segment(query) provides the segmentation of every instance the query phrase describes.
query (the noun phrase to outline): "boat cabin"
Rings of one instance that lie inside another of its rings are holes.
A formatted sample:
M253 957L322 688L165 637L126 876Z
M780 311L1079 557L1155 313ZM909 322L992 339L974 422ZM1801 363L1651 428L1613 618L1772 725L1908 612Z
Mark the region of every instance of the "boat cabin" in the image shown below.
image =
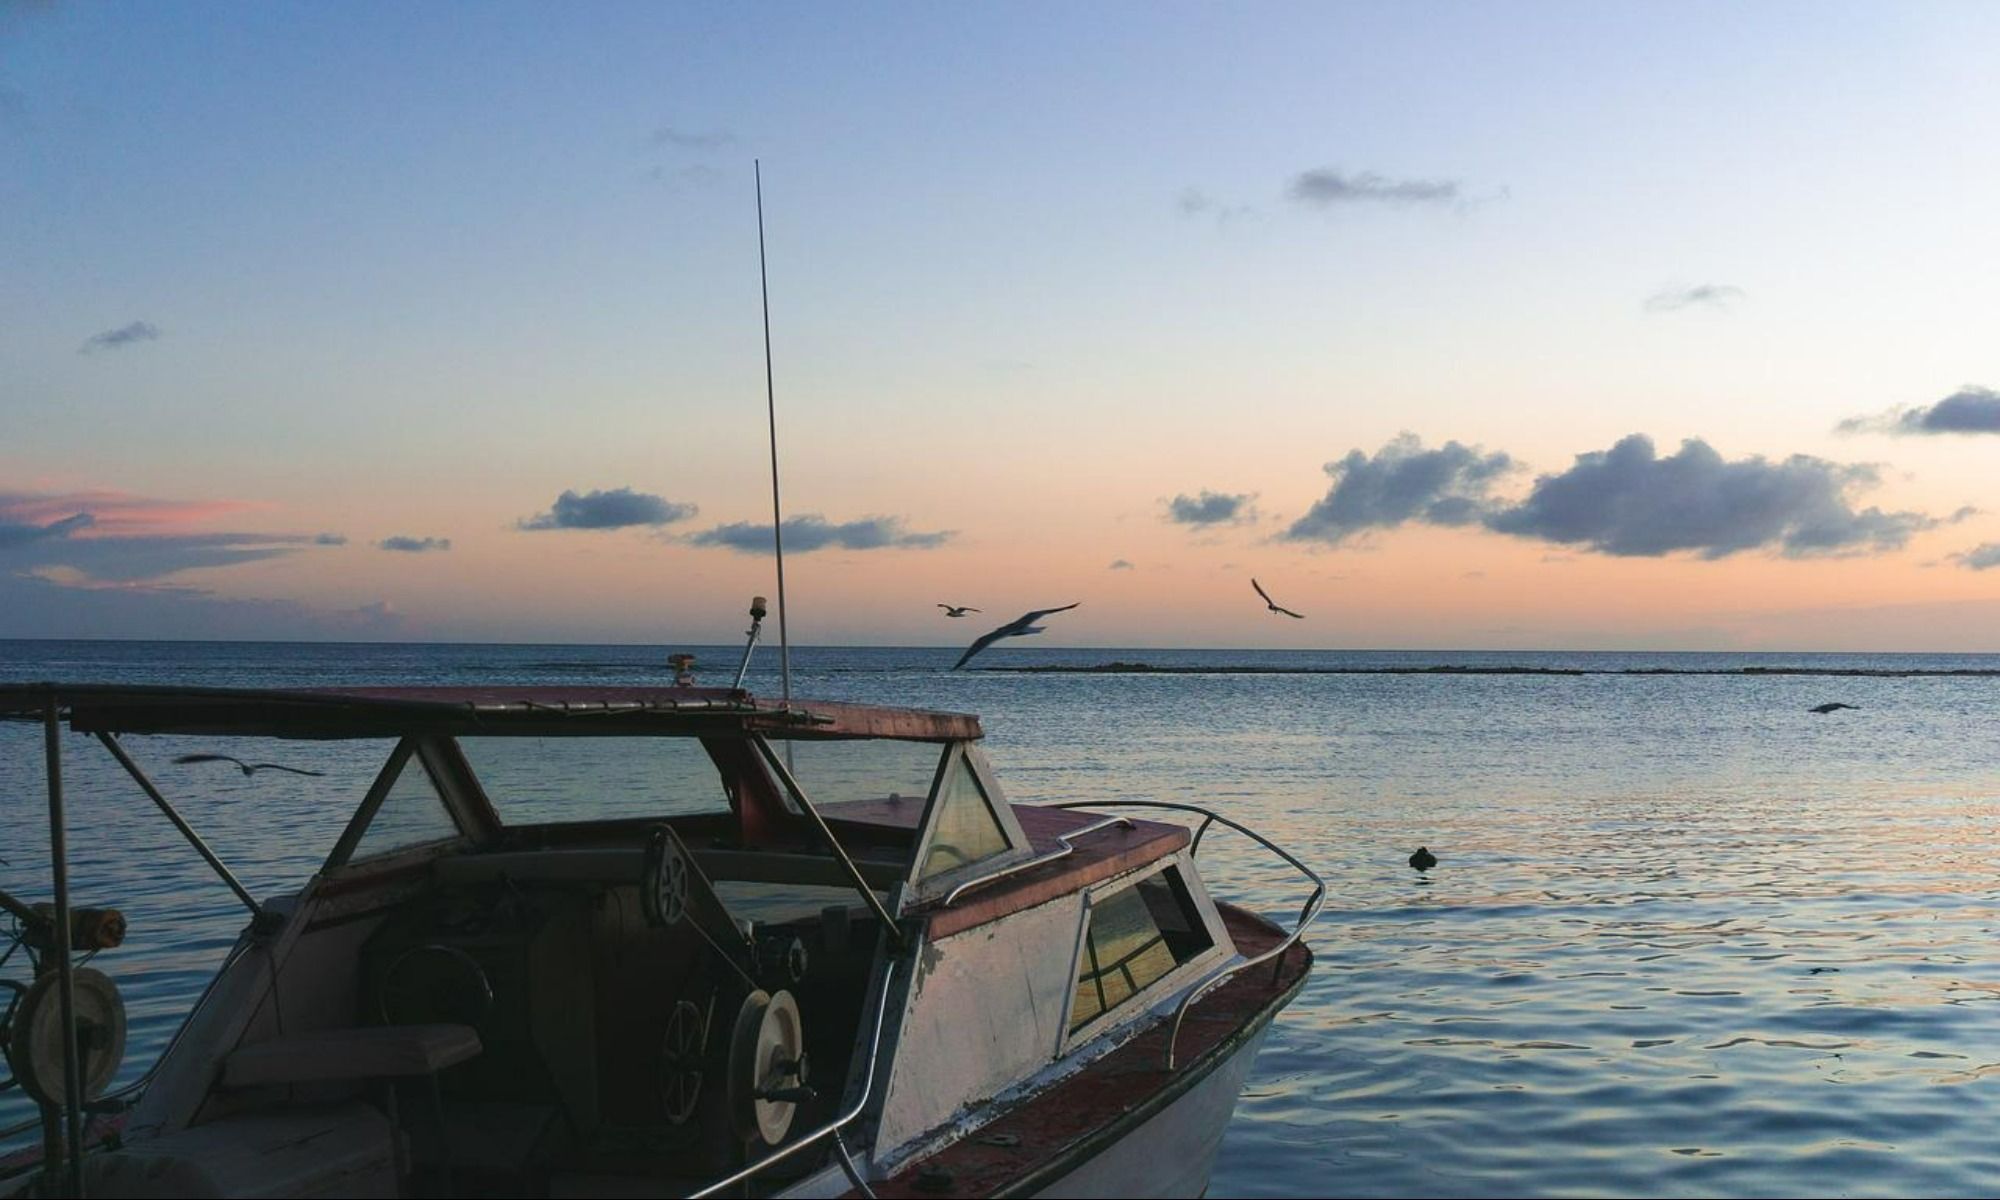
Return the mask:
M735 690L685 687L386 688L271 691L72 687L0 689L0 713L46 723L97 739L238 893L251 914L240 941L157 1065L119 1105L85 1093L97 1113L118 1112L118 1147L68 1157L91 1193L127 1195L306 1195L981 1194L1075 1178L1151 1095L1199 1067L1233 1061L1301 984L1311 958L1294 933L1211 900L1193 863L1199 835L1183 823L1008 802L968 715L825 702L774 704ZM145 754L148 735L212 741L218 754L243 737L357 743L382 757L318 869L288 896L252 897L179 815ZM91 1074L88 1030L68 1076L43 1063L44 1093ZM1107 1100L1102 1072L1122 1053L1121 1079L1149 1079L1144 1093ZM86 821L85 797L53 802Z

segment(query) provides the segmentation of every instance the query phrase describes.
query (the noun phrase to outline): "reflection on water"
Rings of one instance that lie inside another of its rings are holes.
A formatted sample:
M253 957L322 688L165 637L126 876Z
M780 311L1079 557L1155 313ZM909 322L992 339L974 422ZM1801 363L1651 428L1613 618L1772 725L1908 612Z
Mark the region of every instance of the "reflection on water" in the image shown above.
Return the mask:
M1216 1168L1214 1194L1985 1194L2000 1190L2000 973L1994 949L2000 917L2000 758L1990 733L2000 680L1980 678L1393 676L1032 676L942 672L951 651L817 651L799 655L800 693L982 712L999 777L1014 801L1150 798L1210 804L1276 838L1327 876L1328 906L1313 939L1320 966L1267 1042ZM101 751L72 736L69 776L77 807L73 852L79 901L123 906L134 918L127 947L101 957L132 1004L134 1060L156 1048L242 922L241 909ZM631 681L656 673L660 650L588 647L178 647L0 643L0 678L150 678L196 683ZM131 738L132 751L260 895L292 886L314 869L389 751L304 743L259 746L251 757L330 772L323 780L167 765L176 754L218 749L212 739ZM13 891L44 894L39 731L0 728L0 880ZM1211 885L1288 922L1303 894L1296 879L1240 839L1212 830L1201 855ZM1432 656L1437 661L1747 662L1727 656ZM1842 656L1830 665L1995 665L1990 659ZM1075 660L1199 661L1199 655L1127 650L1066 653ZM1442 860L1424 876L1404 861L1422 843ZM1861 705L1860 711L1812 717L1804 709L1830 699ZM1368 657L1294 655L1306 664Z

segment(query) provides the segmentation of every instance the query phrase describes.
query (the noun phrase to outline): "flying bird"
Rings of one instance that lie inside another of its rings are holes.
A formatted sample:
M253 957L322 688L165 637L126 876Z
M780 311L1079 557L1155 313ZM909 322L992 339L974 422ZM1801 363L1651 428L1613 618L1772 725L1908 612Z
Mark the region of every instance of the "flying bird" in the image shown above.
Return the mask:
M936 606L946 610L946 615L951 618L962 618L968 613L977 613L983 611L976 608L965 606L955 606L941 603Z
M324 777L324 772L297 768L273 763L247 763L231 756L218 754L186 754L173 759L174 764L193 764L213 762L226 762L236 765L246 777L260 770L270 769L305 776Z
M1859 706L1838 702L1830 702L1812 707L1807 711L1812 714L1823 715L1831 713L1838 710L1847 709L1859 710Z
M1255 591L1265 601L1270 612L1280 614L1297 619L1304 619L1303 615L1276 604L1253 577L1251 582Z
M952 669L957 670L993 643L1004 638L1037 634L1045 631L1043 627L1036 626L1034 622L1044 617L1078 607L1080 602L1065 606L1043 610L1035 610L978 638L965 652Z

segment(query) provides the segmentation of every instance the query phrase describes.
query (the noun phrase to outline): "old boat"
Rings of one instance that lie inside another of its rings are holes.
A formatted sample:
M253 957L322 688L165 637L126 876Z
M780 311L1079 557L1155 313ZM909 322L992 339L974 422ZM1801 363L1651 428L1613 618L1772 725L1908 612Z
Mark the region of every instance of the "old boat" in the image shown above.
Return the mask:
M1302 939L1324 888L1292 855L1222 816L1189 805L1097 804L1084 808L1008 804L969 715L838 703L761 701L743 690L687 687L382 688L279 691L32 685L0 687L0 715L42 724L48 769L52 905L6 899L33 964L33 984L14 983L7 1044L12 1076L42 1104L45 1153L17 1155L0 1194L284 1196L532 1195L1197 1195L1269 1023L1301 989L1313 959ZM72 904L64 846L105 798L63 791L63 748L92 738L241 899L249 919L219 971L154 1066L130 1087L106 1092L125 1036L112 952L85 968L78 957L117 944L117 915ZM368 783L319 868L290 895L255 898L188 823L161 783L158 746L265 752L261 738L300 754L369 751ZM1292 929L1212 898L1196 866L1203 836L1221 824L1299 870L1308 893Z

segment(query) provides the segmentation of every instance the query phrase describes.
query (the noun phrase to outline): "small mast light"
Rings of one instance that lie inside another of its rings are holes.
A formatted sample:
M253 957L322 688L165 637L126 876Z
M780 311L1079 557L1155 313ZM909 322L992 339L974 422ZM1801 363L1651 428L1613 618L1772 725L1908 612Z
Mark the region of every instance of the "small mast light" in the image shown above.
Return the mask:
M738 673L732 686L736 690L741 690L751 662L755 647L760 637L762 620L767 616L766 597L759 595L753 597L749 611L752 623L750 628L746 633L747 642Z

